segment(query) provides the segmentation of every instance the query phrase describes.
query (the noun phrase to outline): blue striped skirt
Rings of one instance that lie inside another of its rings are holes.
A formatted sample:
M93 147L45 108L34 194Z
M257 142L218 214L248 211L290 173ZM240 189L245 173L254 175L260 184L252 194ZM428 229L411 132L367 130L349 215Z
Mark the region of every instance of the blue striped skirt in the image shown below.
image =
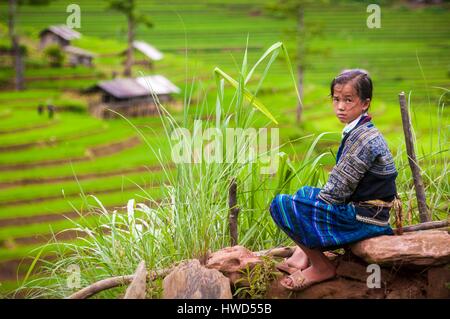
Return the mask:
M364 223L356 220L356 212L354 206L350 204L331 205L317 198L321 188L315 188L308 186L304 186L297 191L295 195L281 194L276 196L271 203L270 208L271 215L276 224L293 240L297 243L313 249L323 249L327 248L332 249L367 238L383 235L394 235L390 226L380 226Z

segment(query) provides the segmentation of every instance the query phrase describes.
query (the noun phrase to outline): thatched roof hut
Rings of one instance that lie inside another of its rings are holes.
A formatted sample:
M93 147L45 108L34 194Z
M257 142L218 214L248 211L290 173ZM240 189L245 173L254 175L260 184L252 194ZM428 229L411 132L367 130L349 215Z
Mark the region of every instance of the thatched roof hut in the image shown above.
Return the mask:
M180 93L180 89L162 75L154 75L145 77L131 78L122 78L101 82L88 90L88 92L101 92L101 97L100 101L90 104L90 112L97 117L107 118L116 116L113 112L109 112L108 109L113 110L121 114L128 116L148 116L157 113L157 106L156 99L161 102L165 102L171 100L171 95Z
M95 54L85 50L78 47L68 45L63 48L63 50L67 53L70 65L73 66L79 65L92 66L92 61L95 55Z
M161 60L163 58L163 54L158 50L154 47L147 43L143 41L134 41L133 43L133 47L136 51L137 50L149 58L150 60L155 61Z
M40 49L43 49L49 45L56 44L62 47L69 45L71 40L77 39L81 37L80 33L64 25L54 25L48 27L40 32L39 36L40 38Z
M162 52L161 52L153 46L143 41L133 41L132 46L133 50L138 53L135 57L133 64L147 66L151 69L153 68L153 62L161 60L164 56ZM127 50L125 50L120 54L126 55Z

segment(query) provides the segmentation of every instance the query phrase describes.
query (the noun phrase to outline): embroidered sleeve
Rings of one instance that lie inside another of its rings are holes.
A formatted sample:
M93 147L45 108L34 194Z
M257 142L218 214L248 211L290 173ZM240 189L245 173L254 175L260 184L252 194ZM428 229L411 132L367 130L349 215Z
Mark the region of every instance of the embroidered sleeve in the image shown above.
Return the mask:
M339 161L334 167L331 172L327 182L320 192L318 197L329 204L340 204L345 203L348 198L353 194L359 182L375 161L375 160L383 151L387 146L380 135L370 131L367 131L354 138L346 140L347 145Z

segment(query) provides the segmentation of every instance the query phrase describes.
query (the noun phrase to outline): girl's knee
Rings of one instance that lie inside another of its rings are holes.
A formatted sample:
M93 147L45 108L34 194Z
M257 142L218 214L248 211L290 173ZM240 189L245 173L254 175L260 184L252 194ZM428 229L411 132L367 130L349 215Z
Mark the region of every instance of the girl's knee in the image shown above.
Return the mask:
M298 197L307 198L315 198L320 191L320 188L313 187L309 186L303 186L296 192L296 196Z
M280 194L275 196L270 205L270 213L272 218L276 225L282 229L282 230L286 230L287 225L286 224L283 220L282 213L283 207L283 202L286 201L285 197L291 195L282 194Z
M287 196L289 195L282 194L278 194L273 198L269 208L270 212L272 218L278 226L283 225L281 221L281 216L280 216L283 203L283 197Z
M280 195L276 195L272 200L270 205L269 210L273 219L275 219L274 216L275 212L276 214L277 208L277 203L280 199Z

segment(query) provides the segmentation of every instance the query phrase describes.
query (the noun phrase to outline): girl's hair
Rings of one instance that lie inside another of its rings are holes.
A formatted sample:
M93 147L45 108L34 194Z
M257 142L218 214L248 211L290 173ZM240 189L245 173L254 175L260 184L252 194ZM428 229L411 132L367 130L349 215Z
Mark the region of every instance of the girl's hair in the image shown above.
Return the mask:
M372 81L367 71L360 69L350 69L348 70L344 70L337 76L332 80L331 85L331 97L333 97L334 91L334 86L337 84L345 84L349 82L353 82L353 85L356 90L357 94L362 101L364 101L368 98L372 101L372 90L373 88Z

